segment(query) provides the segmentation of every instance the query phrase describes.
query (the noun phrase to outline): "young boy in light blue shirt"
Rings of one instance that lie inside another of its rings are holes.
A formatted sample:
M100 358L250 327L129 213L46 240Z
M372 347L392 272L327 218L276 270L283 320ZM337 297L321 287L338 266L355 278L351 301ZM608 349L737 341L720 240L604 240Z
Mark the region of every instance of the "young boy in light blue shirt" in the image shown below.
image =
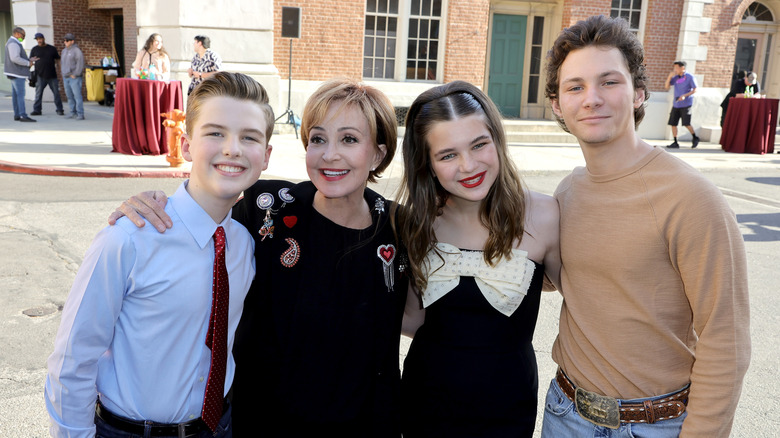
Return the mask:
M125 218L99 232L88 250L63 309L62 320L49 361L44 395L51 422L50 432L53 437L134 436L164 436L231 437L230 406L224 397L231 386L235 367L231 351L245 296L255 275L254 242L248 230L231 219L231 208L243 190L251 186L267 167L272 147L268 143L273 131L274 117L265 88L244 74L219 72L199 85L189 98L182 148L184 158L192 162L191 178L183 183L164 208L176 225L163 235L152 227L139 228ZM229 298L227 308L227 359L212 364L212 327L219 325L211 309L225 302L217 299L215 251L218 241L225 241L224 259L229 283ZM216 383L221 406L206 408L207 385L214 370L225 376L223 385Z

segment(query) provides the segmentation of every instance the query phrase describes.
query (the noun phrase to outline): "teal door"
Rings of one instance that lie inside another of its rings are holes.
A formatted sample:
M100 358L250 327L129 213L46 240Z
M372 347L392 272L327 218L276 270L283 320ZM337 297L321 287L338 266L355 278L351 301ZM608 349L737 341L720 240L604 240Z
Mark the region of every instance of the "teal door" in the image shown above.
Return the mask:
M494 14L493 19L490 62L488 84L488 94L497 105L504 116L511 117L519 117L520 113L523 72L523 65L527 24L527 16L498 14Z

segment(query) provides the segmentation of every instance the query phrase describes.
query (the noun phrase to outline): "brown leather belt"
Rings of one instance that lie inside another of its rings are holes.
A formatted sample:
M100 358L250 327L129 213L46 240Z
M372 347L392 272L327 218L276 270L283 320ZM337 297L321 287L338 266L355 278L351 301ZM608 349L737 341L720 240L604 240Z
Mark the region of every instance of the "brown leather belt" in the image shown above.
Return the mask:
M595 424L612 428L618 428L621 423L654 423L659 421L677 418L685 412L688 399L689 387L661 399L655 400L646 400L642 402L628 403L609 397L603 396L576 388L559 367L556 377L556 381L568 398L576 404L577 410L583 418Z

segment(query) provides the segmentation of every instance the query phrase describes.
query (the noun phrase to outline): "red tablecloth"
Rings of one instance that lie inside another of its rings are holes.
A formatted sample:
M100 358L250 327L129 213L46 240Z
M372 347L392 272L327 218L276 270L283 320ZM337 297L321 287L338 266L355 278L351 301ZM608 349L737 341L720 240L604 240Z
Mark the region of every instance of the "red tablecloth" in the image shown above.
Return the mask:
M183 110L183 95L180 81L172 81L168 83L160 81L118 78L116 84L115 104L112 131L113 152L132 155L159 155L168 153L167 140L165 129L162 125L163 119L160 114L175 109Z
M727 113L724 121L720 143L726 152L763 154L774 152L775 133L778 119L778 99L759 98L730 98Z

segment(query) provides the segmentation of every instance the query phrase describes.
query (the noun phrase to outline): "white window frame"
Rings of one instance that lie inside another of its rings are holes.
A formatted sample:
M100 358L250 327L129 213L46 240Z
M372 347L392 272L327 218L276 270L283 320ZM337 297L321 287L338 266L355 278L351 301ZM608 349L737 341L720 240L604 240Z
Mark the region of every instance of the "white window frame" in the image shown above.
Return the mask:
M378 81L412 82L429 83L442 83L444 75L444 63L446 47L446 37L448 0L441 0L441 15L439 18L439 27L438 48L437 57L435 61L437 66L436 75L435 79L426 80L422 79L407 79L406 76L407 69L406 65L408 60L409 22L411 18L411 8L412 0L398 0L397 31L395 53L395 66L394 73L392 78L376 78L363 76L363 80ZM365 45L365 19L364 17L363 36L363 41ZM361 56L361 74L364 56ZM368 15L366 2L365 11L365 15ZM380 14L384 16L387 14Z
M643 41L645 31L647 12L647 5L648 1L644 0L640 0L640 5L639 12L640 16L638 26L636 30L638 39L641 41ZM612 11L612 7L610 5L610 16ZM623 8L617 8L620 10ZM632 11L635 9L631 9Z

